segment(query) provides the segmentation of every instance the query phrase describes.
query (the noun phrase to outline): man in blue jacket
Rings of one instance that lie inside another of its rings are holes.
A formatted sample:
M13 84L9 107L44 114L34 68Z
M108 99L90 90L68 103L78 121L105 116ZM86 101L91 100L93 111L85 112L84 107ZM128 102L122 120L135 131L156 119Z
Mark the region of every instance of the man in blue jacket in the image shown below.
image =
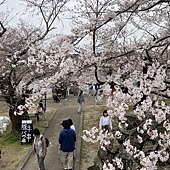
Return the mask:
M73 152L75 148L76 136L76 134L74 130L70 128L70 125L68 121L66 120L62 120L64 121L60 124L64 127L63 128L60 132L58 141L59 143L59 145L60 157L63 168L69 170L73 170Z

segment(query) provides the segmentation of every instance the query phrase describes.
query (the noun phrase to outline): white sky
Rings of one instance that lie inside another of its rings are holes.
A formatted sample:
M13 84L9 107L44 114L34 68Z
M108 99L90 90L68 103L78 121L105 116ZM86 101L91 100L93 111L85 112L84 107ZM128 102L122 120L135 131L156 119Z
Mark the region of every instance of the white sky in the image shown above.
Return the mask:
M2 5L0 5L0 11L3 11L12 10L12 14L11 12L10 17L11 15L10 19L12 16L12 20L8 23L11 25L15 25L13 26L17 25L18 22L20 18L24 20L25 21L32 22L30 23L37 24L38 22L38 17L36 20L34 16L34 18L31 18L27 15L29 14L23 14L25 10L25 8L22 4L21 6L22 1L20 0L6 0L6 2ZM63 26L62 24L57 24L55 25L59 25L59 26L56 31L57 34L69 34L71 33L70 29L71 31L71 26L69 25L71 25L70 21L65 19L63 22ZM72 1L68 4L69 9L72 8L73 8L74 2L74 0L70 0ZM1 3L2 0L0 0Z

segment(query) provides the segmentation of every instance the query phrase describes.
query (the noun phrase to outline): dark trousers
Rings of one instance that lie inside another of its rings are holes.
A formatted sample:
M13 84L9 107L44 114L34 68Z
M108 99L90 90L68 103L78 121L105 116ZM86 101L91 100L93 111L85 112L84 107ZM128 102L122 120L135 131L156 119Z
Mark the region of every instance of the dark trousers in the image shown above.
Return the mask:
M44 159L43 157L39 157L39 155L37 155L38 164L40 169L41 170L45 170Z
M108 130L109 131L110 130L109 125L104 125L103 127L102 125L102 130L106 130L104 131Z

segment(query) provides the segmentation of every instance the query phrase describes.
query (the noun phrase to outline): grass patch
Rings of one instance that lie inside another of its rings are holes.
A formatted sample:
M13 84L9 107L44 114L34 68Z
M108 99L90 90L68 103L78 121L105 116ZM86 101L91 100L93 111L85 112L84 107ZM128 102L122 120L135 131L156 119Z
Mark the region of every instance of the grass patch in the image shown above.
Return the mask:
M25 144L21 145L21 140L20 136L13 136L11 133L11 123L8 127L6 132L0 138L0 147L2 151L2 157L0 160L0 169L7 170L15 170L18 166L21 161L27 154L29 150L32 146L32 144ZM36 124L33 119L33 123L33 128L39 128L40 132L41 130L41 133L44 127L44 120L40 119L41 120L37 123ZM49 120L52 116L54 114L55 110L51 110L53 111L48 111L44 114L46 114L46 119Z
M89 106L85 107L85 110L83 120L83 125L82 130L89 130L93 127L99 127L99 122L101 115L102 117L103 111L104 109L108 110L110 109L103 105L96 105L92 106ZM96 143L94 144L90 142L87 142L83 140L81 142L81 152L80 169L82 170L86 170L90 167L94 165L94 161L93 163L95 156L96 156L100 146L99 143ZM113 126L113 128L115 128L117 127L117 123L116 119L114 119ZM128 112L132 112L133 110L133 106L132 104L129 108ZM169 106L170 102L170 99L165 99L167 100L162 100L165 101Z
M0 138L0 141L1 145L5 146L8 145L18 142L20 139L19 137L14 137L10 134L12 133L10 133L4 136L5 137Z
M108 109L106 106L102 105L98 105L96 106L89 106L85 108L85 110L83 120L83 125L82 130L89 130L93 127L95 127L99 128L99 122L101 115L102 117L103 111L103 110ZM94 144L90 142L85 142L87 141L82 140L81 151L81 166L80 164L81 170L87 170L90 166L94 165L93 161L95 157L96 156L100 146L99 143L94 143Z
M27 153L31 146L31 144L21 145L20 137L14 137L10 134L12 133L8 133L8 134L0 138L0 141L1 145L0 145L2 153L2 158L0 160L0 169L7 170L12 170L16 169L20 162Z
M170 99L168 99L166 100L165 101L169 106L170 104Z

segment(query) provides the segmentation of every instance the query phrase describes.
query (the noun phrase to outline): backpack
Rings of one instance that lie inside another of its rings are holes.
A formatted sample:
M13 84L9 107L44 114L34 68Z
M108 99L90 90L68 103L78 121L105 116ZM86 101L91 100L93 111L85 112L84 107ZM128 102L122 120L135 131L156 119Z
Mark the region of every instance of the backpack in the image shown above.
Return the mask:
M77 103L82 103L84 100L83 96L80 95L77 99Z
M77 98L77 103L80 103L80 97Z
M46 142L46 147L49 147L50 143L48 138L44 137L44 138ZM43 137L42 135L41 139L41 141Z

